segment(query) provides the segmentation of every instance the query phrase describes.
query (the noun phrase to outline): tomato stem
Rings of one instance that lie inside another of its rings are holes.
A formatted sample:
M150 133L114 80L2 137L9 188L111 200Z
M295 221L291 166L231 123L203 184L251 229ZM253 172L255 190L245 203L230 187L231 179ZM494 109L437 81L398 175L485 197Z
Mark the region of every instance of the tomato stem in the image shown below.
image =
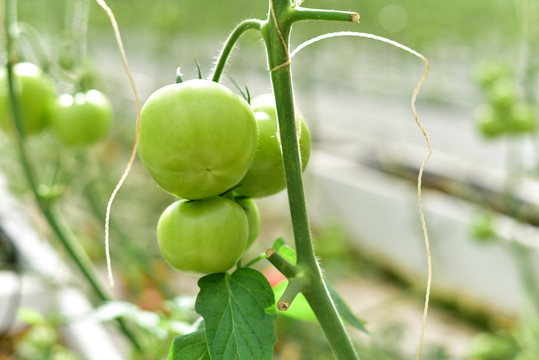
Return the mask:
M336 21L353 22L359 22L359 14L355 12L340 11L334 10L325 10L296 7L296 8L291 9L290 16L292 22L314 20Z
M218 61L214 70L214 73L212 77L212 81L219 82L221 76L229 56L239 38L248 30L256 30L260 31L262 21L255 19L250 19L244 21L237 26L229 36L218 58Z
M271 72L270 76L272 81L277 113L291 218L297 254L297 271L301 272L303 280L302 291L317 317L335 356L339 359L344 360L359 359L324 281L313 248L303 186L302 171L296 125L291 72L291 64L288 50L289 38L293 21L323 19L331 20L358 21L354 13L330 12L322 10L302 9L294 8L289 0L270 0L270 7L268 13L268 18L261 27L261 33L266 45L268 64ZM291 296L296 289L295 284L289 291ZM298 274L293 272L288 274L282 273L286 276Z
M66 28L70 28L69 36L70 40L68 45L69 55L73 68L80 67L87 59L87 34L90 5L90 0L75 0L70 10L72 15L68 17L69 21L66 21ZM85 84L76 84L80 86L81 90L86 90Z
M284 275L288 278L293 278L297 276L300 270L294 265L290 263L276 251L274 249L270 249L266 251L266 257L269 262Z
M287 311L296 296L304 290L306 286L306 282L305 278L301 277L295 277L293 278L289 278L289 283L281 297L277 303L277 308L282 311Z

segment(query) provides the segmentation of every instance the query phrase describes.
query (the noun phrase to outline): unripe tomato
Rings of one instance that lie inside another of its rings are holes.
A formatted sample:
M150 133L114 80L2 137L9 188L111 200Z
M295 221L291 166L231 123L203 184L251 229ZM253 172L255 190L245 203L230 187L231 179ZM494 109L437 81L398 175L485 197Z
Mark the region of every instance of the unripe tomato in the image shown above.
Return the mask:
M52 128L58 138L64 145L71 146L83 146L92 144L104 138L107 134L110 128L112 120L113 112L110 102L105 95L96 90L91 90L85 93L78 93L73 96L69 94L65 94L59 97L52 107L51 113L52 117Z
M481 85L486 89L488 88L497 80L504 77L511 77L512 73L512 70L509 65L498 61L490 61L480 64L476 71L476 78Z
M536 129L537 122L532 109L530 106L524 103L515 103L511 108L510 112L508 116L508 131L513 133L520 134L532 132Z
M258 207L256 203L253 199L249 198L240 198L235 200L242 208L245 212L248 220L249 228L249 234L247 242L246 249L248 249L256 239L260 232L261 223L260 218Z
M56 97L53 83L43 72L39 67L31 63L17 63L13 68L15 93L22 113L23 127L24 132L28 135L35 134L40 132L49 125L49 116L50 106ZM12 112L10 104L7 74L6 68L0 69L0 127L7 129L11 127L12 117Z
M477 108L474 115L478 128L482 135L488 138L495 138L503 134L507 129L507 125L505 121L499 117L495 109L491 105L485 104Z
M240 185L236 190L239 194L250 197L262 197L272 195L284 189L286 185L278 125L274 98L272 94L266 94L253 99L252 106L258 126L258 143L255 158L245 177L241 180ZM307 165L310 156L311 144L310 134L306 124L300 113L296 111L296 119L297 131L303 171Z
M189 201L181 200L172 204L162 213L157 226L157 238L160 250L164 258L171 266L180 271L198 275L221 272L225 272L234 266L244 252L249 234L249 226L247 217L243 209L234 201L221 197L214 197L206 199Z
M223 193L235 186L244 176L252 162L255 154L257 138L256 123L253 112L246 101L222 85L206 80L192 80L181 83L165 86L151 95L143 107L141 114L141 130L138 154L147 171L163 189L181 198L190 199L198 199L212 197Z
M517 98L516 90L513 82L510 78L502 77L493 82L487 90L488 98L489 96L490 101L495 108L499 110L504 111L510 108L515 102Z
M484 242L490 241L495 239L496 233L494 227L494 220L492 215L488 213L484 213L477 217L472 223L471 232L475 239L479 241Z

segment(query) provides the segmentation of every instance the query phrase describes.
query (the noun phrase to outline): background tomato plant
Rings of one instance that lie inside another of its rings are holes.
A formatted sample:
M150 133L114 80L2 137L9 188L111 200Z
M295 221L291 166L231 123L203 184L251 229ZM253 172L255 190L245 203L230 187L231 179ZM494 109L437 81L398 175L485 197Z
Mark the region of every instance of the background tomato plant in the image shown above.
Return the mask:
M57 137L64 145L73 147L89 145L105 139L110 129L113 117L112 105L107 97L96 89L84 93L68 94L61 95L51 107L50 112L52 129Z
M17 100L22 108L23 122L22 126L25 134L33 134L41 132L50 125L50 104L54 98L54 86L50 78L36 65L32 63L25 62L16 64L13 69L15 82L14 85L17 96ZM8 131L14 131L12 122L11 107L8 92L7 74L5 68L0 72L1 93L0 91L0 126Z

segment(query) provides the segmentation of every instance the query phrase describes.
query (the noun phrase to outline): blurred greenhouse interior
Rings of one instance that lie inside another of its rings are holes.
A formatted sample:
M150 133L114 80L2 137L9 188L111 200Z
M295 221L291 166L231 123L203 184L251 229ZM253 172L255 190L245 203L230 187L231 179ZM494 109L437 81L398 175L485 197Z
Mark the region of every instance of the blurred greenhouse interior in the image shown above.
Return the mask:
M433 151L422 176L423 207L432 255L432 285L422 360L539 360L539 177L539 138L535 127L539 117L539 4L536 0L372 1L337 1L305 0L302 6L359 12L360 23L308 22L293 25L291 49L320 34L342 31L365 32L396 41L426 56L431 68L414 104L420 121L427 131ZM15 136L0 130L0 359L163 359L175 335L187 332L199 316L193 311L198 277L178 273L163 260L156 241L156 224L162 211L176 199L156 185L137 158L112 206L110 228L110 254L115 287L108 286L104 233L106 205L126 166L135 140L137 107L108 16L93 0L18 0L16 48L20 59L39 65L53 79L58 93L71 93L83 86L98 89L110 99L115 116L106 140L86 148L64 148L48 130L25 139L34 174L61 227L73 236L114 302L103 302L79 271L31 192ZM429 147L411 108L412 95L426 67L419 58L399 48L369 38L343 37L323 40L300 51L292 59L294 99L309 127L313 141L310 161L303 176L315 250L328 281L338 290L355 315L366 322L368 335L350 326L350 332L361 359L394 360L415 358L420 335L427 282L427 257L417 197L417 176ZM245 18L266 19L269 4L261 0L152 0L108 0L119 26L129 66L142 104L159 88L175 82L178 66L184 80L211 76L216 59L229 33ZM272 91L265 51L259 33L247 32L234 49L222 82L239 94L246 88L252 97ZM275 348L275 360L334 359L318 325L278 314L276 324L279 340ZM281 236L290 247L294 244L286 191L256 200L261 216L261 233L242 260L246 262L264 252ZM124 321L143 338L144 353L136 352L123 331ZM268 261L260 261L254 266L270 279L276 273ZM7 61L5 29L3 25L0 46L2 67Z

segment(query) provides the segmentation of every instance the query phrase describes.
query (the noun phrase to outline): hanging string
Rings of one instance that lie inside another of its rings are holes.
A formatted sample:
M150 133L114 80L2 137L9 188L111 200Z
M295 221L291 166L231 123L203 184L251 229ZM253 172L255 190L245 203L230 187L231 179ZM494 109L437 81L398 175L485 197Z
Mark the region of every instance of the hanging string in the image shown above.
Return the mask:
M137 113L136 130L136 134L135 139L127 165L119 181L115 187L110 197L107 205L105 221L105 238L106 256L108 277L110 286L114 288L114 281L112 273L112 269L110 253L110 216L112 204L116 196L126 179L130 171L136 156L136 152L140 134L140 118L141 106L138 94L135 85L133 77L129 68L118 25L113 12L108 6L104 0L96 0L97 3L105 10L111 22L115 35L117 44L122 60L124 68L128 77L132 92L135 100Z
M421 54L395 41L372 34L357 32L341 31L343 32L328 33L309 40L301 44L291 52L290 58L306 47L324 39L347 36L367 38L387 43L410 53L421 59L425 64L425 70L422 76L418 82L412 94L411 101L411 106L414 118L417 125L420 129L426 141L428 150L419 170L417 181L417 195L420 217L424 239L427 258L427 282L422 324L416 360L420 359L426 326L432 280L432 262L429 237L425 220L422 199L422 178L425 167L432 154L432 147L430 139L425 128L419 120L415 106L416 99L421 87L429 72L429 61Z

